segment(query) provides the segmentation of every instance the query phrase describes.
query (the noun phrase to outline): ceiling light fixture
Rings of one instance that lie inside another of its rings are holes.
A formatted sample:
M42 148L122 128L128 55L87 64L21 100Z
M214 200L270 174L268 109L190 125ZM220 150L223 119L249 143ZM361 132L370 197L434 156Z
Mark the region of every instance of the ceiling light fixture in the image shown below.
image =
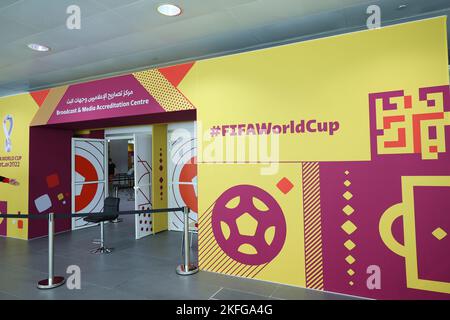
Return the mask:
M171 17L180 15L182 12L181 8L175 5L171 4L161 4L163 5L159 5L157 9L160 14Z
M44 52L50 51L50 48L46 46L35 43L30 43L29 45L28 43L28 48L35 51Z
M398 6L398 8L399 10L404 9L409 5L406 4L402 4Z

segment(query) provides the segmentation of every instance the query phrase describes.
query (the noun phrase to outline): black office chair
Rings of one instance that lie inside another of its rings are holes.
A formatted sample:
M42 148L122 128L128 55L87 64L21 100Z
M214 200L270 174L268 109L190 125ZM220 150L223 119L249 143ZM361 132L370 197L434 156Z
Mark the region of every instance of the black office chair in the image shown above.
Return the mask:
M105 247L104 232L104 222L111 221L117 219L119 210L120 198L111 197L107 197L104 201L104 210L102 216L96 215L91 215L84 218L84 221L92 223L100 223L101 237L97 243L101 246L97 248L92 250L91 249L91 253L109 253L114 249Z

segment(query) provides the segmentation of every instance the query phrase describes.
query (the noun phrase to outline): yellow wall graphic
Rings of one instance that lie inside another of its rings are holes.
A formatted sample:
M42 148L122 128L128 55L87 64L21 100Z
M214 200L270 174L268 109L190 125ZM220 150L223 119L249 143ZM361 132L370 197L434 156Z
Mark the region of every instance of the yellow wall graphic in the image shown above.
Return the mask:
M4 176L8 178L15 179L20 183L19 186L14 186L0 182L0 202L6 202L7 206L7 213L17 213L28 214L29 168L29 126L32 119L39 108L29 93L0 99L0 123L3 127L0 132L0 176ZM6 236L16 238L27 239L28 235L28 219L9 219L5 223L0 217L0 231L3 224L7 223L6 228L7 232ZM5 129L9 132L10 125L9 121L3 121L7 116L11 116L13 126L9 136L11 143L11 149L8 153L5 149L6 134Z
M448 84L446 33L444 17L337 36L208 60L198 61L180 84L179 88L197 108L198 125L198 136L203 138L203 142L199 147L199 162L215 161L224 162L259 160L264 161L273 159L259 155L256 159L224 159L225 157L208 157L210 144L218 144L224 129L228 132L225 138L237 140L242 137L248 145L255 135L248 131L248 124L266 124L279 125L285 133L269 135L271 139L279 138L279 156L273 161L354 161L371 159L368 104L367 93L389 91L397 88L415 92L419 87ZM330 125L339 122L339 128L330 134ZM211 136L214 126L220 126L219 134ZM240 135L238 128L223 127L233 125L244 125ZM324 131L318 132L318 123L323 123ZM308 121L316 121L310 123L312 132L306 129ZM300 133L295 130L297 125Z
M400 285L403 274L390 273L392 266L384 267L384 277L390 279L390 289L375 291L366 286L366 274L372 258L369 252L378 254L373 263L387 264L396 246L394 241L381 242L378 227L379 218L385 209L376 209L369 200L376 197L378 204L391 203L390 197L399 193L383 185L398 186L405 172L423 172L434 170L433 175L446 175L445 162L447 166L445 131L450 103L445 18L437 18L327 38L197 62L178 87L197 108L199 180L199 265L203 270L377 298L391 297L391 293L400 290L403 297L418 297ZM382 149L403 144L403 126L417 126L412 130L406 129L404 141L423 140L422 149ZM443 280L437 286L415 284L407 270L409 287L438 292L446 292L448 283ZM429 229L445 242L449 219L445 218L440 228ZM285 237L281 247L270 245L280 234ZM414 230L405 225L405 239L414 236ZM420 161L440 158L439 166ZM271 220L267 216L280 211L284 214ZM450 275L442 270L436 276L445 279ZM427 232L422 245L439 238L429 238ZM380 98L373 110L370 98ZM271 226L282 231L267 235ZM433 113L426 116L415 115L421 112ZM395 158L406 154L415 158ZM385 222L381 235L387 235ZM402 260L395 260L402 270ZM421 110L417 106L421 103L425 105ZM427 266L434 257L430 255Z
M305 286L304 274L297 271L304 268L304 261L303 222L301 218L301 172L298 165L292 164L283 164L278 174L273 176L261 176L259 166L220 164L222 165L198 164L198 176L214 178L214 182L199 184L199 208L207 208L199 219L199 260L201 269L216 272L302 286ZM214 214L219 218L224 213L214 200L224 195L226 191L236 187L253 185L260 186L263 190L256 189L254 194L248 194L239 191L228 199L225 204L226 210L234 211L244 207L249 209L248 213L236 219L227 220L215 231L213 226ZM272 222L271 211L276 203L280 206L285 221L279 224L270 225L266 228L260 226L264 225L268 219ZM245 256L258 255L261 259L253 263L243 263L232 258L240 255ZM220 235L227 241L233 241L237 245L227 253L221 249ZM280 234L280 239L274 238L274 234ZM275 247L278 240L282 246ZM258 242L251 239L258 238Z

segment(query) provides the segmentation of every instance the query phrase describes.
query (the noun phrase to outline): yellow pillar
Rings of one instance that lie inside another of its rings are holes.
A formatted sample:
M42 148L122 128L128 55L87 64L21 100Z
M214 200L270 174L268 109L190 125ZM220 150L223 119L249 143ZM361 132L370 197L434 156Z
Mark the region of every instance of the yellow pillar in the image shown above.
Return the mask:
M152 136L152 200L154 209L167 208L167 194L168 190L167 185L167 124L159 124L157 125L153 125ZM158 213L153 215L153 230L155 234L162 231L168 230L168 213Z

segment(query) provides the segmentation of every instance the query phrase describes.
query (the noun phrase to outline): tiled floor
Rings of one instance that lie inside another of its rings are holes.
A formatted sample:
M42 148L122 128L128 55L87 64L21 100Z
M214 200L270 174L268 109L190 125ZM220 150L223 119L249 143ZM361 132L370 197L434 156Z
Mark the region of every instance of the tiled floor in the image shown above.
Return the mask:
M204 272L188 277L178 276L175 272L175 268L181 261L181 232L165 232L136 241L134 237L134 217L127 215L122 223L105 225L107 245L115 248L112 254L104 255L93 255L88 252L93 248L92 239L99 237L99 228L95 227L56 235L55 240L55 273L67 277L66 270L69 265L78 265L81 270L81 290L70 290L65 286L45 291L39 290L35 287L39 280L46 278L47 273L47 238L28 241L0 238L0 299L184 299L216 299L220 300L233 299L242 300L251 299L349 299L349 297L299 288L286 286L254 280L245 279ZM194 240L193 257L197 255Z

